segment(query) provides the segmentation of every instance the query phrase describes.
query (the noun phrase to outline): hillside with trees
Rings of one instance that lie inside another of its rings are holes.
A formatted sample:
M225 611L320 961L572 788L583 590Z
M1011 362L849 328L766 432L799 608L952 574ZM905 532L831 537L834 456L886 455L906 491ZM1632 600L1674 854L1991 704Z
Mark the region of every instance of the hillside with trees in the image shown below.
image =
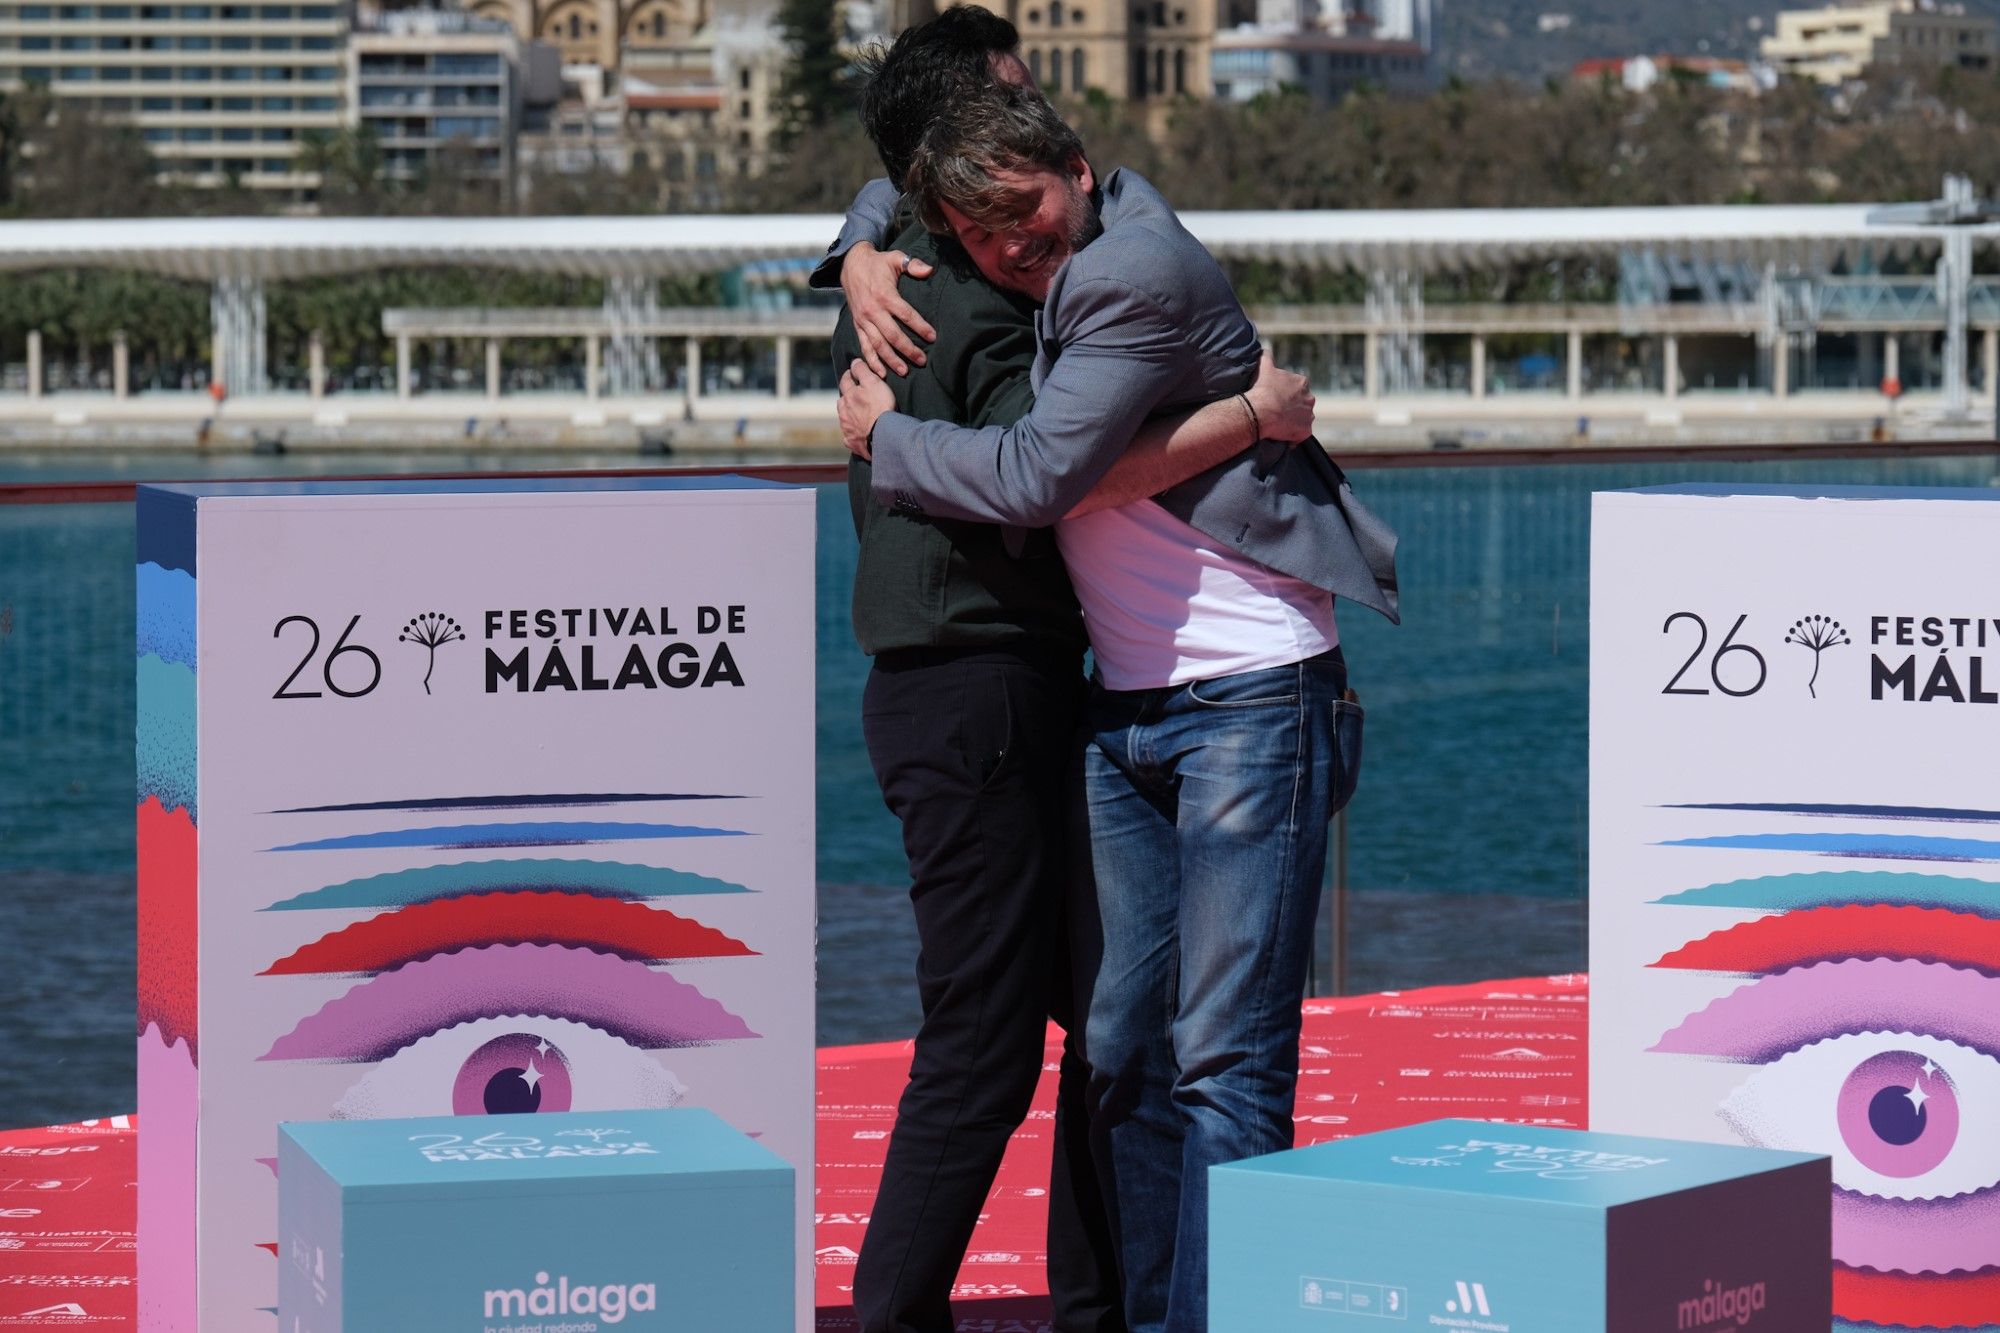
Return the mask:
M1267 97L1245 104L1188 102L1159 137L1149 137L1132 114L1100 97L1065 104L1100 169L1129 164L1159 184L1184 208L1424 208L1889 201L1934 198L1946 173L1966 174L1984 189L2000 189L2000 80L1948 71L1883 80L1856 95L1831 99L1816 86L1795 82L1758 97L1673 79L1642 95L1606 83L1453 81L1425 99L1359 94L1330 109L1296 96ZM55 123L29 98L0 108L0 216L77 216L247 213L267 205L253 192L179 190L149 178L144 149L130 129L67 115ZM799 121L769 174L708 183L725 212L838 212L860 181L880 170L851 113ZM451 214L516 211L444 166L430 179L410 186L388 182L366 144L335 139L312 149L328 177L319 208L329 214ZM555 176L527 182L519 211L552 214L682 212L681 183L641 169L622 175L605 170L574 177Z
M1438 0L1438 60L1443 73L1471 79L1505 76L1534 83L1568 72L1578 60L1661 53L1752 58L1780 8L1817 8L1817 0L1674 0L1670 4L1654 0ZM1970 12L2000 16L2000 0L1962 0Z

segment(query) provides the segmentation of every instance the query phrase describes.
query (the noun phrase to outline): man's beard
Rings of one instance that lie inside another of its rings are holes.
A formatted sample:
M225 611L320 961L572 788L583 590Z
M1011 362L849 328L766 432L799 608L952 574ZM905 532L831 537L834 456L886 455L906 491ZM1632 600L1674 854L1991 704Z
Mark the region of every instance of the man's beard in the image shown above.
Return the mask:
M1099 211L1090 195L1071 181L1067 186L1069 193L1066 210L1066 239L1071 255L1079 252L1103 233L1103 227Z

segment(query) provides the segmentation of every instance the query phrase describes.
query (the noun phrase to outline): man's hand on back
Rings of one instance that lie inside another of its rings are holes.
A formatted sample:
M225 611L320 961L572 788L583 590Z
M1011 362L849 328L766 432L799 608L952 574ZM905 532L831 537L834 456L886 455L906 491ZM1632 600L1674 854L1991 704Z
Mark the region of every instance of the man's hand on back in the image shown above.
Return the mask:
M894 395L884 380L861 359L855 359L841 378L838 417L844 443L851 453L863 459L871 459L870 440L874 426L881 415L895 409Z
M841 262L840 282L866 362L877 376L906 375L911 364L924 365L926 356L911 334L928 342L936 340L936 330L901 296L897 282L906 273L917 280L927 278L933 271L931 264L898 251L880 251L868 242L853 245Z
M1313 432L1316 402L1307 377L1276 367L1268 347L1261 356L1257 380L1244 396L1254 410L1261 439L1296 444L1308 438Z

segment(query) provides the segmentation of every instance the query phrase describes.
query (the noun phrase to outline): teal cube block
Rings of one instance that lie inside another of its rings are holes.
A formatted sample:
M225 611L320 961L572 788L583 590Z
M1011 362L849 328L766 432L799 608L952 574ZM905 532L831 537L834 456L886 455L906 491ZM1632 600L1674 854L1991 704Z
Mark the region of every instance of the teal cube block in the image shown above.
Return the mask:
M1503 1333L1826 1333L1831 1324L1830 1161L1817 1155L1449 1119L1211 1168L1210 1333L1394 1333L1398 1328Z
M416 1330L432 1333L642 1333L703 1328L748 1333L794 1333L794 1185L791 1165L703 1109L284 1124L280 1133L280 1333Z

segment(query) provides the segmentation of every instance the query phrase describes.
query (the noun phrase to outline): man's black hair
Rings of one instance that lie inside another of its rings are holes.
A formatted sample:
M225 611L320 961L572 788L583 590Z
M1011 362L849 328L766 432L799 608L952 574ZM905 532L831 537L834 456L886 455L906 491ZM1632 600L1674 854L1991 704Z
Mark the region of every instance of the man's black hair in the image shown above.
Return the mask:
M990 59L995 55L1015 52L1020 34L1013 23L974 3L950 7L933 19L903 32L886 52L876 51L860 61L865 80L860 105L861 120L886 169L890 181L900 189L922 138L937 115L954 101L963 87L991 82Z

